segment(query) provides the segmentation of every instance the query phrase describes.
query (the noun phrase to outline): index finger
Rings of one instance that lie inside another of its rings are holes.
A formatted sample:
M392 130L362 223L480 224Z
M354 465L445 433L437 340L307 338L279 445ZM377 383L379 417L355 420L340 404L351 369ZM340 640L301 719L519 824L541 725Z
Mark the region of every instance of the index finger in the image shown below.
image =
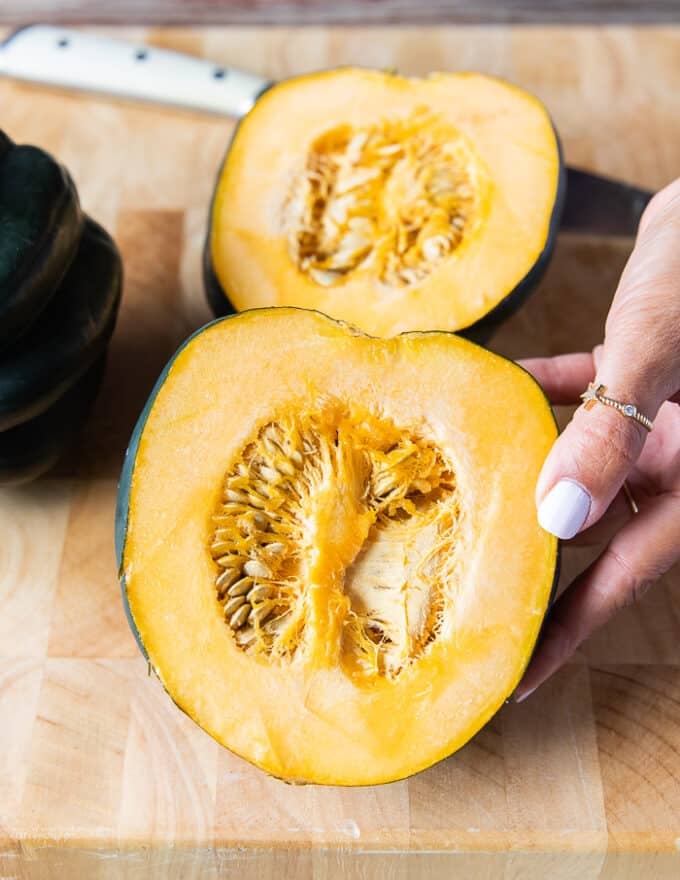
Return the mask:
M516 701L522 701L569 659L575 650L597 629L609 620L618 610L641 597L645 590L677 561L680 551L680 499L670 493L653 498L639 515L630 520L613 539L600 557L575 579L556 601L547 618L543 636L515 694Z
M593 354L589 352L568 354L551 357L522 359L517 362L533 376L542 387L551 403L565 405L577 403L580 395L586 388L589 382L593 381L595 374L595 364Z

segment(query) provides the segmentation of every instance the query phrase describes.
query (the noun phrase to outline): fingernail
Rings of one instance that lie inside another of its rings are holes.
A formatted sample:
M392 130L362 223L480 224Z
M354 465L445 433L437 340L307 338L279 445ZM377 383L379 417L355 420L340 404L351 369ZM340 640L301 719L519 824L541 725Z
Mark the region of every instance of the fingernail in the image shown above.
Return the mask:
M533 694L536 689L535 687L523 692L517 692L517 690L513 696L514 703L521 703L526 699L532 694Z
M588 492L580 485L572 480L562 479L548 493L541 503L538 509L538 521L545 530L562 539L570 539L578 533L586 520L591 506L591 498Z

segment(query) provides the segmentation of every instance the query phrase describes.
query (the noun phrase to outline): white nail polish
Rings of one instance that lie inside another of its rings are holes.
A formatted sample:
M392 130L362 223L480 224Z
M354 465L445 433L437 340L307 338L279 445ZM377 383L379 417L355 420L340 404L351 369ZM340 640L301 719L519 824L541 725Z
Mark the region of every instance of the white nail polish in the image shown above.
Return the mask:
M578 533L587 518L591 504L591 498L588 492L580 485L572 480L562 479L554 486L542 501L538 509L538 521L545 530L562 539L570 539Z

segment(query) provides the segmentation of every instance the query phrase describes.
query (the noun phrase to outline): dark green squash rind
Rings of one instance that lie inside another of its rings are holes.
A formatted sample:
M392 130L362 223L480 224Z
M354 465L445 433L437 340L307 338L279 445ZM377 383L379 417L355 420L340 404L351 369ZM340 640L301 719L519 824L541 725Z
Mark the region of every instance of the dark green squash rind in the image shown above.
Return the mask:
M210 238L208 234L203 250L203 273L204 287L207 301L214 315L218 318L233 315L237 311L223 290L214 270L210 252L210 246L209 244Z
M561 143L556 127L552 124L557 147L559 168L557 185L546 240L539 256L522 280L488 313L473 324L454 332L480 345L485 345L500 325L513 315L536 289L546 271L555 247L566 196L567 176ZM239 129L240 122L232 134L217 175L209 208L207 230L202 253L202 264L204 288L207 301L216 317L223 317L233 314L237 311L217 277L212 259L211 244L214 204L219 183Z
M62 456L86 421L100 386L105 367L104 355L73 385L42 414L9 430L0 433L0 485L16 485L36 478L48 471Z
M13 142L0 128L0 163L2 159L6 152L14 146ZM2 45L0 42L0 46Z
M210 247L213 211L219 182L221 178L233 144L246 114L236 125L230 138L216 177L209 206L207 222L206 226L207 230L202 253L202 265L204 288L208 303L216 318L227 317L237 312L222 287L214 270ZM277 83L269 81L254 99L253 108L256 104L258 99L268 92Z
M0 243L0 351L12 344L29 329L49 303L76 253L83 228L84 220L75 186L66 169L48 154L36 147L15 145L4 133L0 145L0 227L3 233Z
M236 309L232 304L217 277L212 259L211 246L213 215L218 186L231 151L232 146L240 128L241 121L238 122L230 138L216 177L209 206L205 237L202 254L202 265L204 288L208 304L217 318L226 317L236 313Z
M122 265L119 253L111 237L97 224L88 218L75 258L56 294L40 318L18 345L0 356L0 430L6 430L37 416L51 406L104 352L114 328L120 301L122 281Z
M517 311L537 288L547 269L555 248L567 192L567 171L564 161L562 145L557 131L553 124L553 130L557 145L559 166L558 178L554 202L545 243L539 256L531 268L521 281L491 310L482 318L473 324L455 332L471 341L484 345L489 341L497 329Z

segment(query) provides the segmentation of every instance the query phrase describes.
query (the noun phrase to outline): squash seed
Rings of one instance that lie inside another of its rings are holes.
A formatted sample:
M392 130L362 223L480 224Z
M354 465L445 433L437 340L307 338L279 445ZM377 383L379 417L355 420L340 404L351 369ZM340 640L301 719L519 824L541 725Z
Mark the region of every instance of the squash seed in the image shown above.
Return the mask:
M272 577L272 572L264 563L257 559L250 559L244 565L243 570L245 574L251 577L268 578Z
M227 553L232 552L235 548L233 542L229 541L217 541L211 545L211 555L216 558L222 557Z
M231 567L235 557L234 552L223 555L215 560L217 564L221 567Z
M225 590L232 587L232 585L240 578L242 565L237 562L233 568L227 567L218 577L216 581L216 585L218 589Z
M235 630L240 629L246 623L251 612L251 606L247 603L241 606L231 617L229 623L230 627Z
M250 577L243 577L231 586L228 590L228 595L234 597L243 595L249 592L253 583L253 579Z
M225 603L224 608L224 612L226 616L231 617L238 608L239 608L247 601L245 596L241 595L239 596L235 596L231 598Z
M244 494L239 491L233 489L227 488L224 494L226 499L233 502L248 503L248 496Z
M280 475L279 471L265 465L260 468L260 473L264 479L271 483L280 480Z
M251 605L255 605L256 603L261 602L272 597L273 593L272 587L267 584L259 584L249 591L247 598Z
M256 624L261 625L272 613L275 607L275 603L270 600L266 600L252 608L248 616L248 622L252 625Z

